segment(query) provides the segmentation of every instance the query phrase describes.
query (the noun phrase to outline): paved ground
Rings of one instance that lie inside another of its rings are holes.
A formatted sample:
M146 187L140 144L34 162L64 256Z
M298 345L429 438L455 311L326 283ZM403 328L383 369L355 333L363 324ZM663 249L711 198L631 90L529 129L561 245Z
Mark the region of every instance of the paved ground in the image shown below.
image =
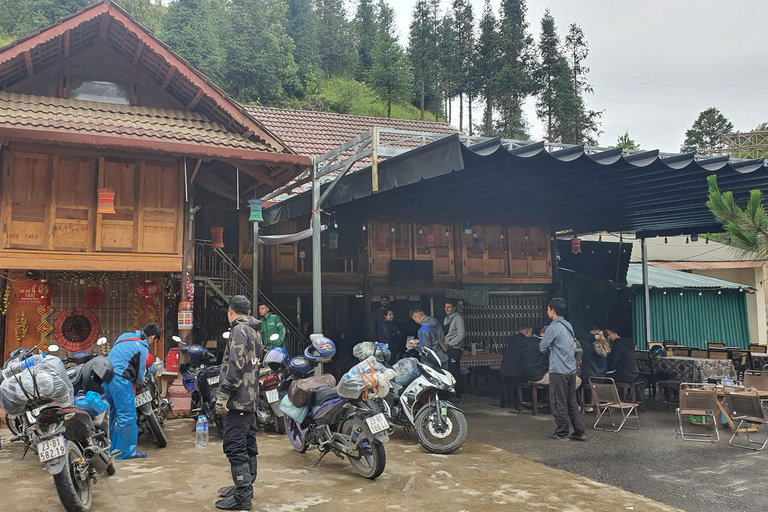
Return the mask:
M542 511L546 510L611 512L627 510L670 511L674 509L648 499L587 478L551 468L502 449L469 440L457 454L443 456L426 453L418 444L398 433L387 445L387 466L384 474L374 482L357 476L347 462L328 455L317 468L311 467L318 453L297 454L284 436L260 434L259 474L255 500L258 510L272 512L388 510L451 511ZM213 510L214 492L220 486L228 484L228 467L215 434L209 447L195 448L192 419L178 419L167 422L168 448L157 450L146 440L141 440L140 445L149 452L149 458L137 461L118 461L118 472L112 477L102 477L94 487L93 511L114 512L154 511L163 512ZM3 449L0 453L0 484L3 512L62 511L50 477L32 454L20 462L21 446L8 443L9 431L1 429ZM503 411L503 416L473 415L471 428L482 437L519 439L518 428L528 428ZM543 448L579 458L600 446L598 440L590 443L548 445ZM544 433L547 422L534 422Z
M768 470L768 453L750 451L728 446L731 430L721 431L721 441L716 444L684 442L674 434L674 412L648 411L640 414L640 431L623 430L617 434L592 430L595 414L586 414L588 443L546 441L543 436L554 430L554 420L544 413L534 418L529 410L518 414L498 407L498 400L470 397L463 406L467 413L472 438L553 467L581 475L693 512L720 512L725 510L766 511L765 475Z

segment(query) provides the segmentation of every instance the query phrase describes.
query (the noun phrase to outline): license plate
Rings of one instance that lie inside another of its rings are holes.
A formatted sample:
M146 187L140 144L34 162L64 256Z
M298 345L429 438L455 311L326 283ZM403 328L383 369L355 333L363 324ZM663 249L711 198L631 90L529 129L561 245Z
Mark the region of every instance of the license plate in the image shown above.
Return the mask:
M149 391L145 391L135 397L135 406L138 407L147 403L151 402L152 398L151 394Z
M37 451L39 456L40 462L44 463L51 460L64 456L66 453L66 448L65 441L63 436L58 436L51 439L37 443Z
M208 378L207 377L207 381L208 385L214 385L219 384L219 375Z
M266 397L269 404L279 401L279 394L277 390L267 390L266 393Z
M385 417L383 413L380 413L370 418L366 418L366 422L369 428L374 435L389 428L389 424Z

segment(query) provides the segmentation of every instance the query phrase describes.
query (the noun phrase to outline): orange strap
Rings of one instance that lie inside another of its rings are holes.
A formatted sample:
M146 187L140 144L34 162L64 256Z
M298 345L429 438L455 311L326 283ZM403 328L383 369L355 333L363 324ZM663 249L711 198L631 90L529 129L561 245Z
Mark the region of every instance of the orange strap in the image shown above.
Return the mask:
M358 367L361 365L356 365L355 367L364 383L366 388L362 395L363 400L368 400L368 389L374 390L378 393L378 387L376 383L375 376L375 371L371 363L367 359L362 362L367 363L371 371L369 377Z

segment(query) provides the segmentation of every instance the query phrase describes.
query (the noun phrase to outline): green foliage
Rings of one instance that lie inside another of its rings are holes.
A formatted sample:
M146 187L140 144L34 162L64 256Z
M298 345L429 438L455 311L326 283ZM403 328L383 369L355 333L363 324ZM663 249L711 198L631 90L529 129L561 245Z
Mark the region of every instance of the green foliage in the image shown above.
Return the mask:
M684 143L681 147L681 152L687 152L702 153L707 152L711 153L720 151L725 149L725 144L720 140L720 136L725 133L729 133L733 131L733 125L717 108L711 107L700 113L690 129L686 131Z
M565 49L570 68L573 92L572 102L569 106L570 110L568 117L568 123L563 127L562 140L567 143L597 145L597 137L601 134L600 123L603 113L602 111L587 110L584 100L584 95L593 93L593 88L585 78L590 69L583 64L589 53L588 44L581 28L573 22L569 27L569 31L565 39Z
M312 0L288 0L288 5L286 31L289 37L293 39L295 45L294 54L295 61L299 68L299 76L305 94L316 94L318 90L318 75L321 69L321 61L318 34L318 22L312 6Z
M612 147L621 148L627 150L641 150L640 144L639 144L631 138L627 130L623 135L618 136L616 145Z
M494 130L493 119L494 102L500 88L498 81L500 66L500 37L498 31L498 23L490 4L490 0L485 0L483 10L479 24L480 33L475 50L476 57L472 83L472 87L478 94L483 96L485 103L485 110L482 123L477 129L484 136L492 136L497 135Z
M371 68L368 74L369 82L381 99L387 103L387 118L391 117L392 104L410 99L410 86L412 82L405 53L397 41L394 12L384 0L380 0L378 5L377 28L373 38L374 44L372 54Z
M133 16L136 20L153 33L159 33L163 25L163 20L167 10L165 6L160 2L149 0L119 0L115 3L122 7Z
M220 83L224 80L226 73L225 67L226 51L223 41L226 36L222 29L226 24L225 0L175 0L169 7L164 19L162 28L159 35L172 49L213 80Z
M706 204L715 217L723 226L730 239L730 244L743 251L756 253L762 257L768 259L768 214L763 205L763 196L760 190L750 190L750 197L745 210L739 207L730 191L722 192L719 188L716 175L711 175L707 177L709 192L709 198Z
M349 76L355 76L358 63L358 58L353 36L351 24L347 19L343 0L316 0L316 13L318 20L318 38L321 61L323 70L330 76L344 75Z
M463 96L467 95L469 100L477 96L477 90L476 81L473 77L475 58L474 12L472 4L466 0L453 0L452 6L454 23L453 27L455 55L455 68L454 72L455 82L455 92L459 97L459 129L463 132Z
M374 50L377 40L376 15L373 2L372 0L359 0L353 25L355 37L355 41L358 53L359 66L357 75L359 79L365 78L373 66L373 56Z

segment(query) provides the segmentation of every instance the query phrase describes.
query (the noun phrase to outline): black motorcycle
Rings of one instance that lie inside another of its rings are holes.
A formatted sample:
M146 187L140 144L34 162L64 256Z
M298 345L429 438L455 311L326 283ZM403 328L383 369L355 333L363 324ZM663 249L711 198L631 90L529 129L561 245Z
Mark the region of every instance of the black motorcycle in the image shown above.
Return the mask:
M144 384L136 389L135 403L137 411L137 421L139 428L139 436L150 431L158 447L162 448L167 445L167 438L163 428L166 417L170 414L171 408L170 403L160 398L154 371L148 370Z
M192 417L196 417L200 414L205 414L211 424L215 424L221 433L223 429L222 418L216 413L215 404L218 397L220 366L216 364L216 354L199 344L186 345L177 335L172 338L180 345L182 354L186 354L189 358L188 362L182 363L179 367L184 387L191 395L190 413Z

